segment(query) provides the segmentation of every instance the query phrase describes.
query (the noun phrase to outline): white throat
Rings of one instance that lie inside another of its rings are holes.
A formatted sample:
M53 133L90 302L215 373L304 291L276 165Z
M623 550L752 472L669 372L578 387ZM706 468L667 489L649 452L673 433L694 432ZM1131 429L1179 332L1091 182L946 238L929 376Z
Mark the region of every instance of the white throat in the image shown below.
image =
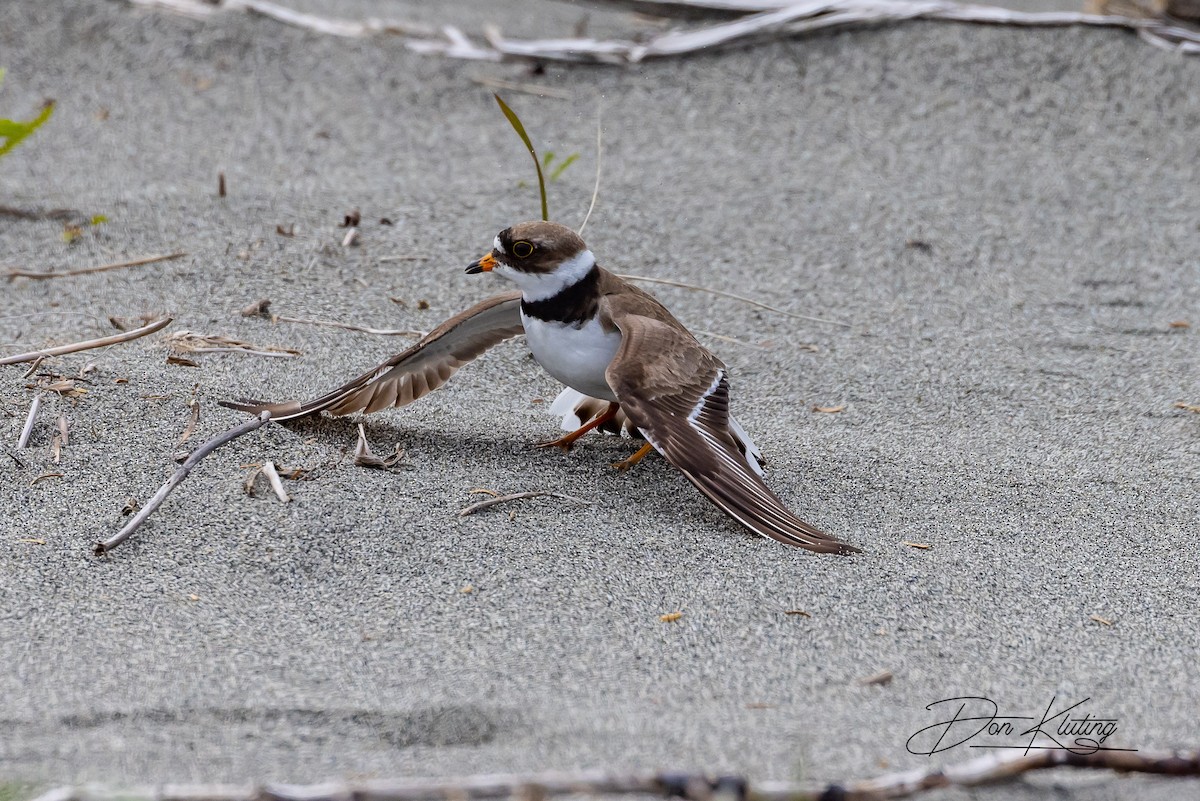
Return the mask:
M534 302L550 298L584 278L597 265L594 256L590 250L585 249L573 257L566 260L551 273L528 273L520 271L501 263L492 270L513 282L521 289L524 301Z

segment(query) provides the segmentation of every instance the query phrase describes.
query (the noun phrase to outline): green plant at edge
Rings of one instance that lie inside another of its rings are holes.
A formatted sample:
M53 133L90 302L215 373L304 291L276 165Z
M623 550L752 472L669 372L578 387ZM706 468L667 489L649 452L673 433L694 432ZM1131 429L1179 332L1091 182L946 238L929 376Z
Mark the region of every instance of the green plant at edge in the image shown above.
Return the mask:
M54 108L54 101L48 101L36 118L28 121L16 121L8 119L0 118L0 139L4 140L0 147L0 157L5 155L31 134L52 116ZM0 69L0 82L3 82L4 70Z

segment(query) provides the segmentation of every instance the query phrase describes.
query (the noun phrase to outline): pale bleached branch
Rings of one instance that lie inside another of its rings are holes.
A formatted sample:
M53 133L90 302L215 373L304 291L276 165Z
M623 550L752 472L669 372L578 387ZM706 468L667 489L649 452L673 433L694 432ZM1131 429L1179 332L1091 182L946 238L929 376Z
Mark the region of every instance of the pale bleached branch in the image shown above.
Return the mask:
M284 489L280 476L273 462L267 461L262 468L262 473L267 477L269 484L279 500L285 503L291 502L290 498Z
M41 403L41 395L35 395L31 403L29 411L24 425L19 437L17 445L17 449L24 449L27 445L33 429Z
M236 427L206 441L187 457L183 463L150 500L118 533L107 539L97 542L92 550L96 556L105 555L125 541L163 502L169 493L185 479L196 465L211 452L241 436L259 428L271 419L271 412L263 411L258 417L247 420Z
M117 792L98 790L94 785L55 788L41 795L34 801L247 801L343 801L356 798L374 801L475 801L591 795L635 795L701 801L817 801L834 798L851 801L909 798L948 787L964 788L1003 782L1025 773L1048 768L1066 767L1179 777L1200 777L1200 751L1178 752L1101 751L1087 756L1060 749L986 756L952 766L888 774L875 779L817 787L790 782L752 783L742 777L680 772L634 773L587 771L516 776L486 775L444 780L376 780L351 783L337 782L315 785L169 785Z
M1083 25L1131 29L1153 44L1186 54L1200 54L1200 31L1170 23L1167 18L1143 18L1070 12L1021 12L997 7L965 4L946 0L765 0L758 2L731 0L679 0L657 3L647 0L611 0L606 4L637 5L645 12L675 15L733 17L733 19L678 31L667 31L642 42L574 37L534 40L508 39L492 26L484 31L483 44L478 44L457 28L447 25L438 30L419 25L374 19L348 21L300 12L266 0L217 0L219 8L254 12L282 22L330 35L356 37L385 33L401 36L406 47L416 52L470 60L499 61L508 59L584 63L629 64L652 58L673 57L731 45L746 46L760 42L794 37L824 29L920 19L1035 27ZM211 11L214 5L200 0L129 0L140 5L155 5L182 13Z
M7 271L6 276L10 281L15 278L20 277L37 280L52 279L92 274L176 259L186 256L184 252L150 256L87 268L54 272L27 271L14 268Z
M0 358L0 365L7 365L34 361L40 358L55 356L126 342L151 334L167 326L172 322L172 318L167 317L154 322L140 328L114 335L26 353Z

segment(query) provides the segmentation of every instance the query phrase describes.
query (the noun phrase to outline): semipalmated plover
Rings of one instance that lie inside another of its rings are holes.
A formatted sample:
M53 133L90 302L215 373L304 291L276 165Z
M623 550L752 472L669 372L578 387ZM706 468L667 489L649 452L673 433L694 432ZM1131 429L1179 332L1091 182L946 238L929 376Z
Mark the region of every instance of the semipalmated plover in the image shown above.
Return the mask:
M761 453L730 413L726 367L652 296L599 266L581 237L557 223L536 221L516 225L497 234L490 252L468 266L467 273L493 272L513 282L519 290L490 298L450 318L410 348L324 396L308 402L265 403L253 401L221 404L247 412L270 411L274 420L286 420L325 411L337 416L403 406L441 386L456 370L496 344L523 333L536 361L568 388L551 407L553 411L588 419L573 432L546 444L569 448L578 438L597 427L626 428L645 438L647 444L617 467L629 468L653 448L723 511L756 534L818 552L850 553L859 550L798 519L763 482Z

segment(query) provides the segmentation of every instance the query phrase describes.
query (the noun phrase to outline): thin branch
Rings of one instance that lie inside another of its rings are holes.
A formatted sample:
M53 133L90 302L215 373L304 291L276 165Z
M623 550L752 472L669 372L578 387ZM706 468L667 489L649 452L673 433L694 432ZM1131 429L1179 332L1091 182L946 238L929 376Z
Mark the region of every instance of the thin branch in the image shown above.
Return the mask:
M184 251L169 254L149 256L100 266L59 272L40 272L11 269L5 274L8 280L21 277L38 280L77 276L103 272L181 258L187 255Z
M23 449L27 446L41 403L41 394L34 396L23 428L18 440L17 449Z
M378 329L333 321L317 319L303 319L277 315L272 317L272 321L330 327L374 335L387 336L406 336L419 338L425 336L426 332L411 330L389 329Z
M21 354L0 358L0 365L5 365L29 362L41 358L66 354L130 341L147 335L162 329L172 322L172 318L168 317L149 324L140 328L119 334Z
M741 801L816 801L833 798L854 801L907 798L948 787L971 787L1002 782L1035 770L1064 767L1181 777L1200 777L1200 751L1174 753L1103 750L1089 755L1063 750L1043 750L1024 756L1018 753L982 757L948 767L889 774L876 779L817 787L789 782L752 783L742 777L676 772L622 774L617 772L589 771L518 776L484 775L455 779L422 781L378 780L352 783L334 782L317 785L212 785L145 788L117 793L98 790L94 786L54 788L34 801L109 801L118 797L127 801L153 801L167 796L174 801L337 801L350 798L368 798L372 801L444 801L448 798L470 801L519 798L541 798L586 795L636 795L702 801L721 797Z
M530 491L489 498L466 507L459 512L458 517L464 517L499 504L517 500L546 496L560 499L584 505L591 505L592 502L572 496L552 491Z
M259 428L271 419L270 411L264 411L256 418L252 418L225 432L206 441L190 454L184 462L151 499L118 533L107 539L97 542L92 550L96 556L105 555L125 541L163 502L169 493L185 479L196 465L211 452L241 436Z
M716 295L733 299L776 313L794 318L850 328L852 324L789 312L740 295L706 287L672 280L634 275L623 274L619 276L624 279L665 285L706 292Z

